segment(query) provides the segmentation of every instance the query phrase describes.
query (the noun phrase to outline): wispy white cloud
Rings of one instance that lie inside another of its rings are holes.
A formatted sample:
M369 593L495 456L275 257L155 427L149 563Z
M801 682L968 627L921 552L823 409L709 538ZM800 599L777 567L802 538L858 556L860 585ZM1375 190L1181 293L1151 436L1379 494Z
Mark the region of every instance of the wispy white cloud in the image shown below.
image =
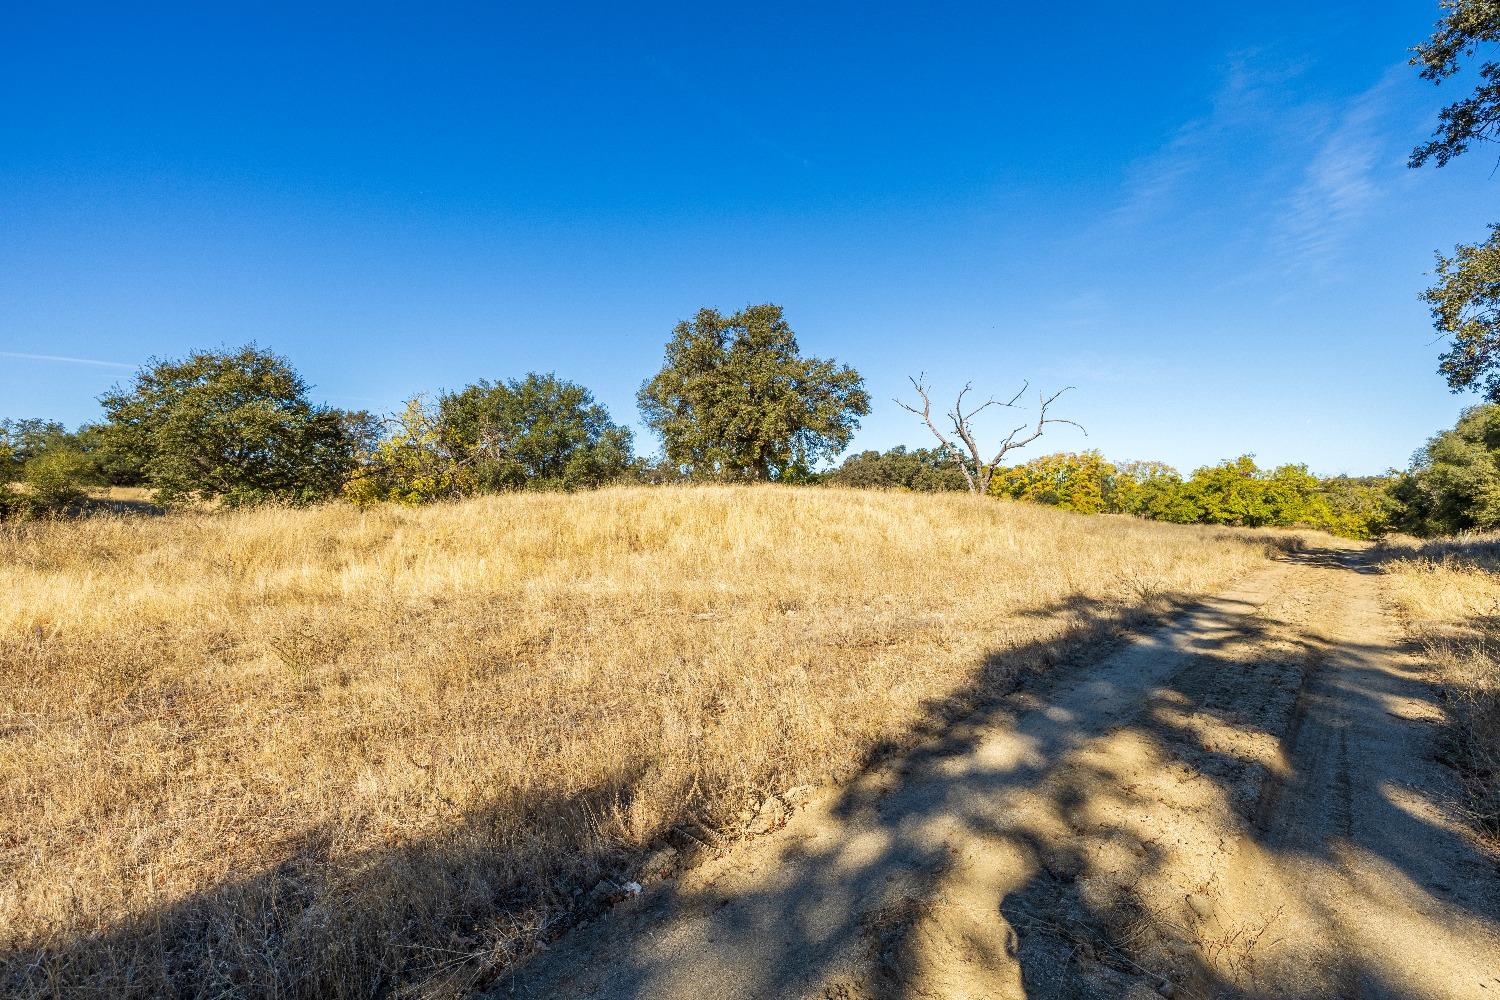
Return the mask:
M1376 84L1353 99L1332 122L1317 144L1296 186L1285 200L1275 224L1272 242L1274 250L1287 264L1315 274L1329 274L1361 221L1385 192L1380 179L1385 159L1395 160L1387 126L1398 81L1407 71L1405 64L1391 67Z
M1133 227L1144 223L1166 212L1183 185L1203 165L1199 150L1205 123L1199 121L1183 126L1163 149L1132 164L1128 169L1122 197L1118 205L1108 214L1106 221L1116 227Z
M120 369L135 369L137 365L106 360L5 351L0 351L0 357L41 362L75 364Z
M1295 85L1306 64L1263 51L1232 54L1206 113L1179 126L1158 149L1126 166L1117 203L1091 237L1108 245L1155 239L1160 247L1200 245L1213 233L1217 252L1240 262L1231 284L1292 274L1321 281L1336 275L1360 229L1400 183L1405 152L1402 85L1410 71L1405 62L1390 66L1371 87L1346 100L1330 101Z
M1227 150L1232 150L1243 134L1273 120L1285 122L1289 116L1281 101L1287 83L1304 71L1304 64L1257 50L1230 53L1218 86L1210 97L1208 113L1183 123L1159 149L1126 166L1119 203L1104 219L1111 228L1134 228L1170 215L1179 215L1192 196L1192 182L1200 175L1221 167Z

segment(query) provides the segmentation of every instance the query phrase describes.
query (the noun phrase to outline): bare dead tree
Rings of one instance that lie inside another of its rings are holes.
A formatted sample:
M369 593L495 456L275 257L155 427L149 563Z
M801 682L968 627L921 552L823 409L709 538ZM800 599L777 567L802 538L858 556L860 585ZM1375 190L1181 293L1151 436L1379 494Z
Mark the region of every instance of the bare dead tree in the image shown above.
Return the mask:
M1067 387L1049 396L1039 395L1039 412L1035 425L1028 421L1011 430L992 457L987 462L977 442L974 421L976 416L991 406L1016 409L1019 401L1029 388L1029 381L1009 400L1002 402L992 397L970 411L964 411L964 398L972 390L972 383L966 384L959 394L952 410L944 415L952 427L951 433L963 444L961 449L942 431L933 417L930 393L924 374L910 379L921 402L921 408L898 399L894 400L902 408L920 417L962 472L971 493L981 495L987 494L993 471L1008 453L1026 446L1040 437L1048 424L1070 424L1087 434L1086 430L1075 421L1048 416L1048 409L1061 395L1073 387Z

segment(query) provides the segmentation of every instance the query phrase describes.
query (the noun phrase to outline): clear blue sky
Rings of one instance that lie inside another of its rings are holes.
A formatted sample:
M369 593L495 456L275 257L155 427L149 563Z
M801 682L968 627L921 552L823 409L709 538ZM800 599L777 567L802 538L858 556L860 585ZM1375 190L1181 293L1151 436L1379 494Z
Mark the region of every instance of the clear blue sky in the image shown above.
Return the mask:
M805 351L857 366L876 400L854 447L925 444L925 431L889 401L918 370L949 394L968 378L983 390L1077 385L1064 412L1089 427L1088 439L1064 428L1038 444L1193 466L1249 450L1264 462L1307 461L1317 472L1373 472L1398 464L1473 398L1451 396L1433 370L1438 349L1419 295L1436 249L1483 237L1500 184L1492 154L1480 150L1442 170L1408 171L1403 160L1464 81L1433 89L1404 60L1438 15L1436 1L1238 4L713 5L542 10L546 5L361 4L335 14L266 6L235 16L204 12L229 5L7 5L0 15L0 416L50 416L74 424L96 417L99 392L144 359L254 340L291 357L327 402L390 410L405 396L543 369L588 385L620 421L638 422L633 392L657 368L670 327L702 305L784 304Z

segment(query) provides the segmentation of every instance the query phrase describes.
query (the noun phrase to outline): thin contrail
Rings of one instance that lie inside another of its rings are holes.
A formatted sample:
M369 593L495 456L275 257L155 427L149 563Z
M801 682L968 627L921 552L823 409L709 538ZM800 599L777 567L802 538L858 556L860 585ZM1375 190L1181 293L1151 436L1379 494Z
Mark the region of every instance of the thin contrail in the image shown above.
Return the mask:
M122 369L133 369L138 366L125 363L95 359L4 351L0 351L0 357L40 361L79 364Z

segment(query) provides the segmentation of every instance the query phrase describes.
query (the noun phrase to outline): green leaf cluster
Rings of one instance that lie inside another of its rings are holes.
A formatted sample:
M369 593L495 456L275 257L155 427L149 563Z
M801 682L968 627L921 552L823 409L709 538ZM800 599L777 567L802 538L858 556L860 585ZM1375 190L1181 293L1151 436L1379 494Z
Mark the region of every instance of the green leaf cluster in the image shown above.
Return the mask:
M1097 450L1078 453L1059 453L1040 456L1020 465L995 469L989 485L990 494L1054 506L1085 513L1101 513L1108 509L1107 494L1116 471Z
M483 381L438 399L438 425L442 446L459 461L470 467L477 486L487 490L540 489L574 489L596 487L621 477L632 462L632 436L629 429L611 422L608 411L582 386L550 375L531 373L520 379L497 384Z
M1481 46L1490 47L1500 40L1500 0L1443 0L1445 14L1428 40L1415 47L1411 64L1421 67L1422 78L1438 83L1459 73L1464 59L1472 58ZM1467 150L1473 141L1493 141L1500 130L1500 65L1488 60L1478 67L1478 81L1470 94L1443 109L1431 140L1413 151L1409 160L1411 167L1419 167L1432 159L1439 168Z
M85 449L81 435L68 432L59 422L37 419L0 420L0 517L33 517L62 513L78 507L87 497L87 489L103 482L97 463Z
M1429 306L1434 327L1450 339L1450 346L1440 357L1439 371L1455 391L1479 387L1490 400L1500 400L1500 223L1491 227L1489 239L1481 245L1457 245L1451 258L1437 253L1436 282L1421 295Z
M384 434L361 454L359 463L343 490L346 498L362 507L385 501L412 506L444 500L458 499L478 492L475 479L454 454L444 446L439 416L421 397L414 397L406 403L402 413L390 421Z
M502 383L483 381L439 397L434 406L414 397L375 445L366 451L344 494L360 504L388 501L411 505L500 491L593 488L619 479L632 472L631 431L612 422L606 409L582 386L545 374L529 373L523 378Z
M1423 293L1437 331L1451 340L1449 349L1440 356L1439 370L1454 392L1478 388L1492 401L1500 401L1500 225L1492 225L1488 240L1478 245L1459 244L1450 258L1438 252L1435 283ZM1437 84L1461 72L1465 61L1500 42L1500 0L1443 0L1444 14L1432 36L1414 49L1412 64L1421 67L1421 77ZM1432 140L1414 150L1408 164L1415 168L1433 160L1439 168L1468 150L1473 142L1500 139L1500 63L1485 61L1478 66L1477 82L1470 94L1442 109Z
M1365 481L1343 476L1321 480L1301 465L1286 465L1262 471L1249 455L1198 469L1186 480L1174 468L1158 462L1109 463L1098 451L1041 455L1024 464L995 470L990 489L993 495L1056 506L1084 513L1116 513L1172 522L1244 526L1308 526L1351 537L1369 538L1388 530L1395 507L1389 492L1389 480L1377 476Z

